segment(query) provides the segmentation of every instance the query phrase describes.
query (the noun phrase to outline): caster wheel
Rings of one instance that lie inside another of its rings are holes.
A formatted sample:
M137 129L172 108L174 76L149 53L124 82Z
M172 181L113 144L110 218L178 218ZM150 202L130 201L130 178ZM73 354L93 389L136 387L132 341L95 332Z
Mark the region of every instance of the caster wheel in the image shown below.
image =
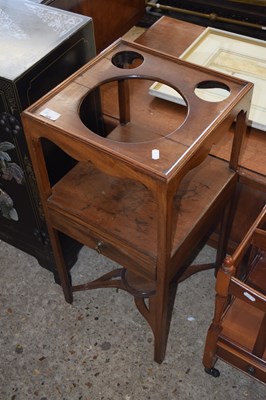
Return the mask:
M218 369L214 368L205 368L205 372L212 376L216 378L220 376L220 373Z

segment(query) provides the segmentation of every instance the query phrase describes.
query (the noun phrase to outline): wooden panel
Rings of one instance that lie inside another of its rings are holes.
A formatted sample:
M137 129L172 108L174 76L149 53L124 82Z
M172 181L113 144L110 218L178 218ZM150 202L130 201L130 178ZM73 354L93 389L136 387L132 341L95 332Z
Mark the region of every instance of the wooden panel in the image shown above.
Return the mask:
M152 48L172 55L177 56L181 55L204 30L205 28L191 23L172 19L167 17L163 17L154 24L142 35L135 41L139 43Z

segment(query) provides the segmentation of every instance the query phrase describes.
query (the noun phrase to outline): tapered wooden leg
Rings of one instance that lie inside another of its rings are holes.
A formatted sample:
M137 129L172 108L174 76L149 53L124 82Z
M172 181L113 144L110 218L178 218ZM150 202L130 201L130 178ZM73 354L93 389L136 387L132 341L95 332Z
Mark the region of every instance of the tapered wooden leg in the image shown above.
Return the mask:
M175 282L162 290L158 289L158 291L156 295L150 298L150 308L149 308L151 316L153 332L154 334L154 359L158 364L162 363L165 357L166 350L168 337L173 309L176 293L177 287L177 283Z
M217 360L216 351L216 345L219 331L219 327L213 324L209 327L206 339L204 353L203 360L203 364L205 368L205 370L212 370Z
M230 282L231 277L234 269L232 258L228 257L224 262L223 267L219 269L217 278L216 282L216 286L215 307L213 320L208 330L206 339L204 352L203 359L203 364L205 368L205 371L215 377L219 376L219 371L214 368L215 363L217 359L216 351L218 338L222 328L221 323L222 316L226 306L228 297L228 289Z
M222 265L222 264L225 257L226 257L229 238L230 233L232 226L235 209L236 209L237 199L236 190L234 194L233 194L231 199L227 204L223 212L220 229L218 242L217 249L215 267L216 267L215 271L217 275L218 268Z
M129 82L126 80L119 80L118 83L118 91L119 105L120 123L122 124L126 124L131 121L130 120L130 101Z
M51 244L53 251L54 256L57 270L61 286L62 286L63 291L65 299L68 303L72 303L73 301L73 295L71 287L71 284L67 268L65 262L58 233L56 230L50 227L49 230Z

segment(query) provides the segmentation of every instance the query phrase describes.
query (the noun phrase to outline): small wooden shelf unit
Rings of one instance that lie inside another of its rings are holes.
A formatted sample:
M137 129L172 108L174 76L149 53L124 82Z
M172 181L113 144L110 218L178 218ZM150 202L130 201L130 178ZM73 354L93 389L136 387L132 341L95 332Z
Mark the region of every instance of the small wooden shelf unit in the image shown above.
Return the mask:
M164 358L171 313L170 302L178 282L195 271L188 266L196 251L204 244L216 225L222 220L218 258L225 255L226 233L230 224L229 211L236 186L238 159L246 126L246 114L249 108L252 91L252 84L195 66L134 43L130 43L120 40L101 54L28 110L23 113L23 121L45 211L51 239L66 300L72 302L72 291L97 287L119 287L133 293L137 307L151 325L155 338L155 360L161 362ZM93 282L76 287L71 286L62 255L58 232L62 232L118 262L123 268ZM178 105L174 106L177 117L175 129L168 127L162 110L167 111L169 104L148 96L148 84L157 80L167 83L179 91L187 103L186 114ZM52 186L48 177L43 149L43 140L49 140L77 161L75 166ZM229 163L208 154L213 145L234 122L234 139ZM218 103L207 103L195 95L195 88L216 85L228 91L228 98ZM146 113L139 109L136 95L143 86L148 104ZM44 110L58 112L59 118L52 120L42 115ZM152 159L153 149L159 150L159 158ZM119 105L113 113L114 104ZM150 112L155 106L156 112ZM156 123L151 127L151 120Z

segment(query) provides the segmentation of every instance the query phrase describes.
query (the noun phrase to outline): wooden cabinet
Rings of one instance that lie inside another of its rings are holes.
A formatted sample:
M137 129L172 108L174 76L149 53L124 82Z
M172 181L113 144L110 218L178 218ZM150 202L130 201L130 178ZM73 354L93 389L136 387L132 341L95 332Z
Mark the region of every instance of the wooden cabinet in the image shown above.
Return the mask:
M129 1L125 0L70 0L66 1L62 0L46 0L44 3L48 5L92 17L93 21L96 47L98 53L128 31L143 15L145 10L145 0L133 0Z
M265 255L266 245L266 233L265 229L266 207L264 207L233 255L227 257L218 272L216 285L215 308L214 317L207 334L203 359L205 371L215 377L219 376L219 371L214 367L218 357L223 360L261 382L266 384L266 259Z

